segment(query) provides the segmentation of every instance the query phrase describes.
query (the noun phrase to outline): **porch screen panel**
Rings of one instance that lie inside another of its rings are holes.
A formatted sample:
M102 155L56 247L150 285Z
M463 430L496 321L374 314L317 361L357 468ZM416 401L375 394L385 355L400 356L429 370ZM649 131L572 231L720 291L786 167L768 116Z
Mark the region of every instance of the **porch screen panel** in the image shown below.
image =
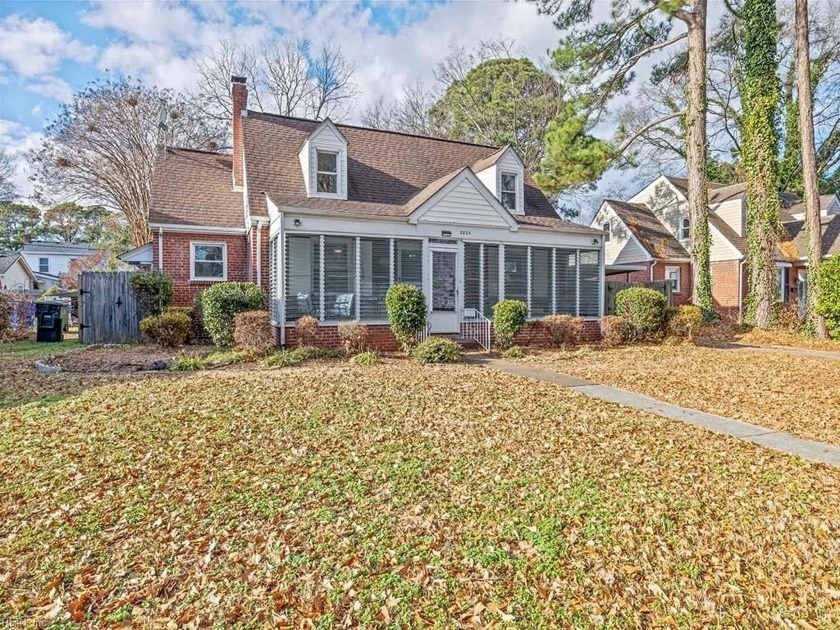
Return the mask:
M552 313L552 250L548 248L531 247L531 317L542 317Z
M493 313L493 307L499 300L499 246L484 244L484 302L481 309L485 317L492 319Z
M476 243L464 243L464 308L470 308L481 309L480 300L481 287L480 250L481 246Z
M285 274L286 284L285 289L286 317L287 321L293 321L307 314L319 318L320 290L320 241L318 236L288 236L286 241Z
M359 297L356 293L356 239L351 237L326 236L324 246L324 294L325 320L355 320L356 301Z
M395 240L395 263L394 277L396 283L403 283L410 284L422 289L423 277L422 246L422 242L418 240L401 240Z
M388 319L385 307L385 298L390 282L390 239L368 239L362 238L360 242L360 319L368 321L379 321Z
M556 249L556 268L555 272L556 294L556 313L563 314L575 315L577 311L577 291L576 280L577 276L576 257L576 251L572 250Z
M601 294L600 275L600 251L585 251L581 250L579 254L580 258L580 316L585 317L598 317L599 311Z
M275 235L269 239L268 251L269 289L269 303L270 319L273 324L279 323L280 317L280 303L278 285L277 252L279 236Z
M505 298L521 300L527 304L528 294L528 255L526 246L505 246Z

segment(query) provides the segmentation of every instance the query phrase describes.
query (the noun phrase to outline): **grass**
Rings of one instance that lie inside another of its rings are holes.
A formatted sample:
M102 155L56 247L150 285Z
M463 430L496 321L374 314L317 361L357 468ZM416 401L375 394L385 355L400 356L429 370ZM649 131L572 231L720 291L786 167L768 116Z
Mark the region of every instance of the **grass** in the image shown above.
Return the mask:
M65 339L64 341L52 343L38 343L33 339L4 343L0 343L0 362L12 359L18 359L31 357L34 359L46 354L53 354L73 349L82 347L77 339Z
M711 413L739 419L806 438L840 445L840 360L757 351L710 348L687 345L630 345L610 350L542 353L526 359L564 373L631 390L671 403Z
M4 625L265 626L451 627L455 626L562 627L836 627L840 620L840 472L656 417L633 412L545 384L467 366L419 366L404 362L357 368L343 363L284 370L202 372L91 384L50 404L15 406L0 413L0 621Z

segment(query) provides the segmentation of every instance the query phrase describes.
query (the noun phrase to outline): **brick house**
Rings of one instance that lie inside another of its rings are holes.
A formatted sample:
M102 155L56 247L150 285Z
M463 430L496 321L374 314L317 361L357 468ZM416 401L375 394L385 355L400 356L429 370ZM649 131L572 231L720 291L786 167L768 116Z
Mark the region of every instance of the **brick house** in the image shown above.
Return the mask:
M173 277L176 303L186 304L212 283L227 280L250 280L263 286L269 294L271 319L281 344L294 342L294 321L305 314L321 321L321 343L337 346L336 326L340 321L358 320L368 325L376 347L394 347L384 306L385 292L394 283L411 283L421 288L427 297L430 333L465 335L465 331L488 326L493 303L504 297L526 301L531 319L558 312L584 316L593 334L603 310L603 235L599 230L560 219L549 201L532 182L513 148L486 146L346 125L248 111L245 79L232 78L233 118L233 155L169 148L161 152L153 178L150 217L153 265Z
M605 232L605 261L607 278L635 282L669 279L673 282L672 304L677 305L691 302L692 278L690 261L691 233L687 194L687 180L675 177L661 176L626 201L604 200L590 225ZM746 251L746 184L725 185L709 182L710 266L713 298L717 309L724 317L736 319L742 317L747 292ZM781 193L784 233L775 253L780 300L795 303L805 292L807 283L806 246L804 228L804 205L801 199L789 193ZM840 199L833 194L820 197L824 256L840 252Z

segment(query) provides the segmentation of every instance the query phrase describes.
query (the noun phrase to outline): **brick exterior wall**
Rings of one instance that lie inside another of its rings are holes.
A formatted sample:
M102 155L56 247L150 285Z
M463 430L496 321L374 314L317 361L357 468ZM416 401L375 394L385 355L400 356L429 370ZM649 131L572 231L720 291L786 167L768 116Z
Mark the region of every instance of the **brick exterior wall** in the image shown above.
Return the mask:
M540 327L538 321L526 322L526 325L522 332L515 338L516 345L532 347L549 347L552 342L546 331ZM599 320L588 320L584 322L582 342L589 343L600 341L601 337Z
M388 324L373 324L367 326L368 332L368 345L371 349L384 352L397 352L400 348ZM319 326L315 344L320 347L331 348L343 348L343 343L339 337L337 326ZM287 326L285 330L285 340L287 346L295 346L297 342L295 326ZM279 344L279 328L275 328Z
M240 77L235 77L232 81L232 89L231 93L232 99L233 125L233 178L234 186L240 187L244 184L243 162L244 148L241 112L247 109L247 99L248 93L245 79Z
M739 281L741 261L736 260L710 262L710 267L712 279L712 295L716 310L724 319L736 320L740 317L739 306ZM747 283L744 282L744 289Z
M692 286L691 267L690 263L674 263L663 260L658 260L652 268L653 280L657 281L665 279L665 275L666 267L678 267L680 270L680 293L672 292L671 297L671 305L676 307L690 303L693 289Z
M190 281L190 241L210 242L223 242L227 244L227 280L232 281L244 281L249 280L247 239L244 235L210 235L203 233L163 233L163 272L173 277L174 305L190 306L195 296L215 282L209 281ZM153 268L159 268L160 254L157 235L155 234L152 241L153 253Z

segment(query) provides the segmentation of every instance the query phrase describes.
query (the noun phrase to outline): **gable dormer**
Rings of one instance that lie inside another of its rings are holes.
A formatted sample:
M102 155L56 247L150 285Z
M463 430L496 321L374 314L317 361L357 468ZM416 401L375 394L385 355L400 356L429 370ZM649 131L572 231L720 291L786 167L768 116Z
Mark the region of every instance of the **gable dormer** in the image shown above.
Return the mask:
M300 149L299 157L307 195L309 197L347 200L347 139L329 118L321 123L309 136Z
M476 163L473 167L477 177L511 214L524 215L524 164L511 146L506 146L487 158Z

